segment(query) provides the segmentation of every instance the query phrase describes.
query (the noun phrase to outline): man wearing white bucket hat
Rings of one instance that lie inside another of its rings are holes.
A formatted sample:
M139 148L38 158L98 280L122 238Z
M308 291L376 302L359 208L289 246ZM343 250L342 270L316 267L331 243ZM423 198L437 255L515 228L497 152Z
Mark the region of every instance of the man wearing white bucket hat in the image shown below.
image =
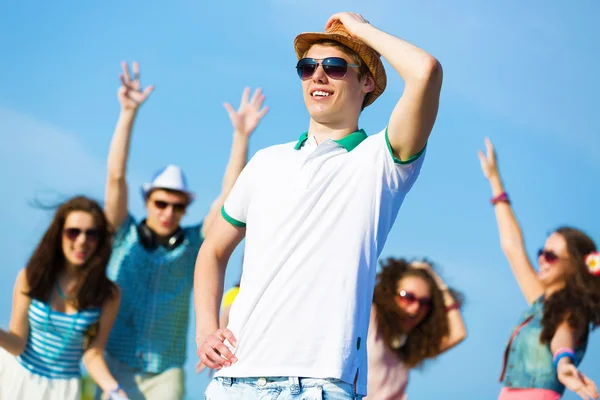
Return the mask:
M236 111L229 103L225 104L234 128L234 135L230 159L225 172L221 193L211 207L203 222L189 227L181 227L180 222L195 195L190 189L182 169L175 165L169 165L157 172L148 183L142 185L141 192L147 211L146 218L137 223L128 211L128 190L126 182L126 167L133 124L139 108L153 90L152 85L142 90L139 79L139 65L133 64L134 78L130 76L128 66L123 62L122 84L118 95L121 106L121 112L112 140L108 157L108 173L105 198L105 211L108 219L117 230L114 240L112 257L107 273L121 288L122 298L119 312L106 347L109 368L130 399L180 400L184 394L184 376L182 368L186 357L186 341L195 259L205 236L216 218L225 199L246 162L249 137L268 110L262 107L264 97L259 88L249 100L250 88L244 90L240 107Z

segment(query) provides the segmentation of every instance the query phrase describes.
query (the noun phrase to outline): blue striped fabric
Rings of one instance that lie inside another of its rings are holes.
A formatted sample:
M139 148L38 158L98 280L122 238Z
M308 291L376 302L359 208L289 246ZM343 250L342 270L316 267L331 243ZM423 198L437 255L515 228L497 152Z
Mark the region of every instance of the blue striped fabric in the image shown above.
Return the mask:
M24 352L16 358L24 368L35 374L54 379L67 379L81 376L80 363L84 350L85 333L90 326L98 322L102 308L97 308L82 310L75 314L66 314L52 310L49 305L32 298L28 312L29 330L28 340Z
M190 313L190 297L193 286L195 261L203 239L201 224L183 228L185 239L181 245L169 252L162 246L150 251L143 247L139 240L136 223L130 214L118 230L113 242L113 251L106 275L120 286L122 294L120 308L109 338L106 349L110 356L139 371L151 373L161 373L170 368L182 367L186 360L187 336Z

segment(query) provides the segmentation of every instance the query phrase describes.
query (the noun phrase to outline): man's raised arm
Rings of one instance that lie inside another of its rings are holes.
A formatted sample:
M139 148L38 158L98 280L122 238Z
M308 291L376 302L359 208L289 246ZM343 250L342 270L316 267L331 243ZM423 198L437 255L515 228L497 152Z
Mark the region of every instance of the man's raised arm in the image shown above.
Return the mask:
M340 13L332 16L326 25L328 26L338 19L351 35L362 41L381 54L401 76L405 83L405 89L391 115L388 126L388 140L396 158L403 162L410 160L424 149L436 120L442 83L442 68L437 59L421 49L399 38L389 34L371 25L360 14L348 13Z
M134 78L131 78L127 64L122 63L123 73L121 77L122 84L118 92L118 98L121 105L121 110L111 143L107 163L107 178L105 192L105 213L108 220L114 228L118 229L127 217L128 207L128 193L126 179L126 170L129 152L132 129L139 106L143 103L153 90L153 86L149 86L143 90L141 88L138 62L133 62Z

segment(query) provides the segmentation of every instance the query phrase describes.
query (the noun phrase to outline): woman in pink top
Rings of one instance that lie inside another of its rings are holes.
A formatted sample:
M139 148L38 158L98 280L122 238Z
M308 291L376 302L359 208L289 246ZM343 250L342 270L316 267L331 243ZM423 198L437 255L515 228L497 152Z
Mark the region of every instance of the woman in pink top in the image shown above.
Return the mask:
M410 369L420 365L427 359L433 358L453 347L466 338L467 333L460 311L460 303L461 295L447 286L434 271L429 262L409 262L403 259L389 258L383 265L377 277L367 343L368 347L368 399L379 400L397 400L404 399Z

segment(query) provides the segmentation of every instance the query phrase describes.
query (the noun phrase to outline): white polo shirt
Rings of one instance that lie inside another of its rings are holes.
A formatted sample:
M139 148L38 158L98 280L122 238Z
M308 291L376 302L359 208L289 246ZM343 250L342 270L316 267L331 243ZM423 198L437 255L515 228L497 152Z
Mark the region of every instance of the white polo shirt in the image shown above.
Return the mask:
M295 142L270 147L257 152L239 176L222 209L223 217L235 226L247 226L242 280L239 293L230 311L229 328L238 340L237 363L218 372L215 376L236 377L288 376L318 378L337 378L349 383L356 382L358 394L366 395L367 377L366 341L378 258L405 196L417 178L424 158L421 153L405 163L393 159L387 136L387 129L369 138L361 129L338 141L326 140L319 144L305 133Z

